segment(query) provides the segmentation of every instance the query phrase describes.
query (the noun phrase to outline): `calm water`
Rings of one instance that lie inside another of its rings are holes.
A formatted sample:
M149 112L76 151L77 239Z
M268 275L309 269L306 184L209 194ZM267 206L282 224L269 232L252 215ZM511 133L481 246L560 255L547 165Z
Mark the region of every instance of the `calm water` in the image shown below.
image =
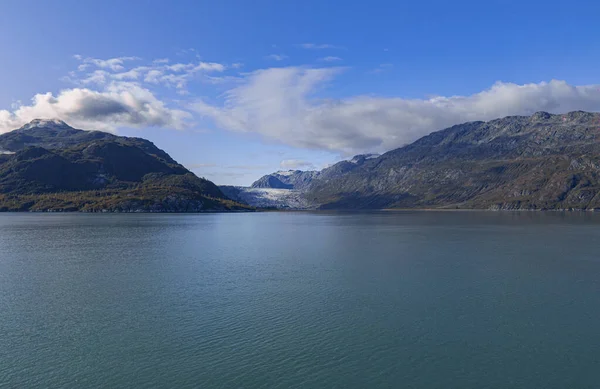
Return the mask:
M600 388L600 215L584 214L406 212L400 213L342 214L277 213L189 215L156 215L0 214L0 388L554 388Z

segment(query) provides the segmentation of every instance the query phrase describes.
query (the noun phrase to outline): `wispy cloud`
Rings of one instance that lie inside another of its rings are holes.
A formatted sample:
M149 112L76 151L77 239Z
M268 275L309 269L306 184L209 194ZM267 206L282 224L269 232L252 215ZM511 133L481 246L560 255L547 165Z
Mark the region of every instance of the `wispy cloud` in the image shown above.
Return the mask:
M106 71L102 70L96 70L86 75L88 76L81 79L81 83L85 85L88 84L104 84L106 83L108 78L110 78L110 73Z
M318 50L329 49L341 49L342 47L330 44L325 44L307 43L303 43L298 45L300 47L306 49Z
M192 55L191 56L197 57L195 58L200 59L200 55L198 51L194 48L188 48L186 49L179 49L176 53L177 56L181 56L183 57Z
M103 60L105 59L100 59L88 57L84 57L80 55L75 55L74 58L82 62L82 65L79 66L80 70L85 70L89 65L93 65L99 68L104 69L108 69L114 71L122 71L124 68L123 64L127 61L133 61L138 60L141 58L131 56L123 57L119 57Z
M265 57L267 59L277 61L282 61L288 58L289 57L283 54L272 54Z
M188 94L186 87L191 80L198 78L212 84L217 82L208 74L221 73L227 70L228 66L220 63L203 61L171 64L168 59L153 60L151 64L127 69L124 65L124 61L140 60L136 57L123 57L106 60L91 58L84 58L78 55L74 57L81 62L77 69L81 73L80 77L72 72L68 78L70 82L83 85L103 85L113 81L128 81L139 80L149 84L162 85L167 87L176 88L180 95ZM239 67L239 64L235 64L230 67Z
M342 58L334 56L328 56L321 58L318 60L325 62L333 62L342 61Z
M376 68L371 70L370 73L372 74L376 74L384 72L393 68L393 64L389 63L385 63L378 65Z
M218 63L210 62L200 62L191 70L194 72L202 71L211 72L223 72L226 68L226 66L222 64Z
M132 69L131 70L119 73L113 74L112 73L111 78L118 80L136 80L141 77L142 72L147 68L143 67Z

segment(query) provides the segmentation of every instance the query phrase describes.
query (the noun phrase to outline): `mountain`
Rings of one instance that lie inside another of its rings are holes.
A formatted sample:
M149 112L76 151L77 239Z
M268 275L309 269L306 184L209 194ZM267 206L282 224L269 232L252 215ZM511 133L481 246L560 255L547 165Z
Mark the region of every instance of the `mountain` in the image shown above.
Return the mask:
M10 151L15 152L31 146L42 147L49 149L57 149L70 147L79 144L96 140L115 140L117 137L109 133L97 131L84 131L75 129L71 127L64 122L59 120L48 120L36 119L22 127L13 131L0 135L0 150Z
M128 212L195 212L213 210L235 210L245 208L227 198L215 184L194 175L151 142L140 138L121 137L107 133L74 129L62 121L54 120L35 120L21 128L0 136L0 211L77 211Z
M378 157L378 154L365 154L356 156L348 161L342 161L320 171L305 171L297 170L279 171L262 177L251 185L251 188L293 189L301 191L307 190L315 179L327 179L338 175L344 173L364 164L367 161Z
M288 171L279 171L262 177L251 185L252 188L262 188L285 189L293 189L302 190L308 187L314 178L318 176L320 172L316 171L310 171L290 170Z
M342 161L320 171L303 171L297 170L279 171L262 177L256 181L249 187L221 186L220 189L230 198L236 201L256 207L265 208L290 209L314 209L320 206L305 195L314 180L326 181L339 175L361 166L368 160L379 157L376 153L356 156L348 161Z
M262 188L283 189L293 189L293 184L286 183L279 177L277 173L274 174L266 175L262 177L251 185L252 188Z
M353 167L345 163L333 165L337 171L326 176L322 173L312 181L304 194L308 200L325 209L402 208L433 208L520 209L534 210L545 209L600 209L600 114L577 111L562 115L539 112L529 116L515 116L484 122L471 122L458 125L431 134L407 146L388 152L377 158L363 160L362 164Z
M364 165L368 161L374 160L379 157L379 154L364 154L362 155L358 155L349 160L344 160L330 166L320 171L311 181L310 185L304 188L308 190L312 185L314 181L323 182L327 182L340 176L356 169Z

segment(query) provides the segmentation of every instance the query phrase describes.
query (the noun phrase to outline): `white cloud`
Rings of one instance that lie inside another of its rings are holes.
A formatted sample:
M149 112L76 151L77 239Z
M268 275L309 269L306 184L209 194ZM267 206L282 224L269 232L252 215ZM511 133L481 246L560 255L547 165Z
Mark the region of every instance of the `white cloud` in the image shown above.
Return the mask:
M103 70L95 70L95 71L89 74L84 78L79 81L84 84L102 84L106 83L107 79L110 75L109 73Z
M15 129L34 119L60 119L74 126L86 129L113 131L120 127L156 127L183 128L192 122L193 114L185 110L167 107L166 103L158 99L153 91L160 86L173 87L180 96L186 96L191 93L185 88L192 79L211 84L221 84L240 80L230 75L215 77L210 75L228 70L226 65L214 62L193 61L189 63L177 63L170 65L168 59L156 59L144 66L128 66L130 61L140 60L136 57L120 57L108 59L100 59L75 55L74 57L79 63L76 71L72 71L61 79L77 86L76 88L62 90L58 94L50 93L35 94L30 104L17 104L8 110L0 110L0 133ZM183 100L175 103L182 105L188 104ZM242 64L235 64L231 67L238 67Z
M187 64L179 63L165 66L164 69L169 71L191 73L203 71L206 72L222 72L226 70L226 66L222 64L218 63L208 62L201 62L197 63L185 63Z
M160 84L171 87L174 87L178 89L184 89L188 82L191 77L187 74L180 74L166 73L165 71L157 69L151 69L145 74L144 81L147 83L156 84Z
M265 57L267 59L277 61L282 61L288 58L289 57L283 54L272 54Z
M289 67L259 70L247 75L242 84L228 91L224 103L217 105L198 100L193 107L200 114L210 118L222 128L234 131L257 133L268 139L296 147L336 151L349 155L367 152L383 152L404 145L432 132L460 123L477 120L489 120L510 115L527 115L537 111L559 113L577 110L600 111L600 88L595 85L573 86L563 81L553 80L549 82L522 85L498 82L488 89L468 96L442 96L425 99L388 98L368 96L357 96L334 100L323 100L315 97L316 91L339 72L339 68L310 69L301 67Z
M311 162L303 160L297 159L289 159L287 160L282 160L280 163L280 167L285 170L314 170L316 169L315 165Z
M190 63L185 64L181 63L178 63L176 64L165 66L166 69L169 70L176 72L189 71L192 67L193 69L194 65Z
M218 63L210 62L201 62L195 66L192 70L192 71L196 71L219 72L223 72L226 68L226 66L222 64Z
M269 123L267 133L281 125L283 131L287 131L291 138L304 138L304 132L301 123L294 125L286 116L290 118L300 116L309 109L306 98L319 83L331 78L339 70L335 68L322 69L290 68L274 68L256 71L250 74L243 84L227 92L227 99L224 107L217 107L198 101L193 106L199 113L214 118L218 124L227 129L248 132L262 132L254 126Z
M162 70L152 69L146 73L144 80L145 82L154 83L159 83L161 78L164 75Z
M139 58L130 56L128 57L118 57L104 60L100 59L92 58L84 58L79 55L75 55L74 58L83 62L83 65L78 66L80 70L84 70L88 67L84 65L93 65L99 68L112 70L113 71L121 71L125 68L123 67L124 62L129 61L139 60Z
M334 56L329 56L325 57L319 59L321 60L319 61L330 62L342 61L342 58Z
M172 87L179 89L184 89L189 79L188 75L184 74L180 75L172 74L163 74L159 72L157 77L152 79L150 82L150 77L146 76L145 81L149 82L160 83L167 86ZM152 71L147 74L149 75L154 71Z
M12 130L35 118L49 119L58 118L80 128L112 131L120 127L160 127L183 128L196 117L186 110L192 109L198 114L210 119L218 126L226 130L257 133L265 139L296 147L331 151L347 155L369 152L383 152L411 142L433 131L467 121L492 119L509 115L529 114L540 110L559 113L577 110L600 111L600 89L594 85L575 86L558 80L524 85L498 82L486 90L466 96L441 96L419 99L392 98L358 95L328 100L323 87L344 69L336 67L311 68L307 67L290 67L263 69L248 73L228 73L235 65L196 61L170 64L165 60L151 62L146 66L126 67L136 57L122 57L105 60L76 57L85 68L83 72L70 72L67 79L78 87L64 90L57 94L47 93L37 94L28 105L18 104L8 110L0 110L0 132ZM227 89L219 103L195 99L186 87L191 80L209 84L219 84L219 91ZM153 93L164 86L175 88L180 97L177 101L184 109L171 108ZM392 64L381 64L377 69L388 69Z
M230 83L239 83L243 81L244 80L239 77L233 76L211 76L207 75L202 78L202 82L215 85Z
M299 45L301 48L308 49L320 50L323 49L338 49L341 47L330 44L322 44L308 43L304 43Z
M119 82L111 84L103 92L82 88L78 88L63 90L55 96L51 93L37 94L32 100L31 105L22 105L12 111L0 110L0 133L15 129L34 119L60 119L76 127L91 130L113 131L119 127L164 127L180 129L185 127L187 121L191 119L191 115L187 112L169 108L148 90L134 83Z
M136 57L119 57L106 60L93 58L85 58L79 55L73 57L82 62L78 67L79 72L85 72L91 67L96 69L82 76L76 76L73 71L67 79L73 83L86 86L90 84L102 85L112 81L141 80L146 83L176 88L179 95L188 94L185 88L192 79L197 78L213 84L213 80L208 79L208 74L224 72L228 67L223 64L212 62L205 62L177 63L170 65L168 58L155 60L148 66L139 66L128 69L124 66L126 61L140 60ZM234 64L237 68L240 64Z
M112 78L118 80L133 80L137 79L141 76L141 72L146 68L139 67L141 68L132 69L128 71L123 72L114 74L111 75Z

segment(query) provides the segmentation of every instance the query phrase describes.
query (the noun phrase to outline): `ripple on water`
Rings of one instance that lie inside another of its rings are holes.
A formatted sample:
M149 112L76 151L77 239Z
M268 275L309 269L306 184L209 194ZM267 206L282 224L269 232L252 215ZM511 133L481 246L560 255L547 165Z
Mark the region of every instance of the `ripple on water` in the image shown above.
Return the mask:
M595 243L600 237L600 217L459 213L416 213L200 215L0 215L0 387L14 388L78 387L95 388L159 387L196 388L378 388L403 387L420 388L593 387L600 379L595 363L600 347L594 340L600 320L599 262Z

